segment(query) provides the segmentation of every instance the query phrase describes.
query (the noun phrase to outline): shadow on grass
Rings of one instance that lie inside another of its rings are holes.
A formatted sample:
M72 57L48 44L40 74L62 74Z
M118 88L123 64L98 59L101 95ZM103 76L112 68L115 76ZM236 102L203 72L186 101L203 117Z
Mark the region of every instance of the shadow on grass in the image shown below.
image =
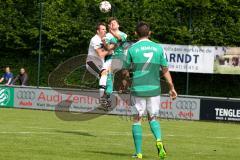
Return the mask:
M108 151L110 152L104 151L96 151L90 150L92 151L88 150L85 150L85 152L91 153L104 155L119 156L129 158L129 159L132 158L133 154L121 153L117 152L119 153ZM148 158L149 157L144 155L144 158Z
M85 152L97 154L102 154L107 155L118 156L131 157L132 155L131 154L121 153L112 152L108 151L110 152L102 151L91 151L93 150L89 151L91 150L86 150Z
M96 137L96 136L91 134L87 132L77 131L70 131L56 130L56 132L65 134L69 134L83 136L92 137Z

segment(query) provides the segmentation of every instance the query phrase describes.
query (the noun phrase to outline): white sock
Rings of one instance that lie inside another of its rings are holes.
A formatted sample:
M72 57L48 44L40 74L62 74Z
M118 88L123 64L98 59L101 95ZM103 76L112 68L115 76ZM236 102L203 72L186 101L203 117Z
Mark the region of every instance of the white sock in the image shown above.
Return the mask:
M99 86L102 86L103 88L99 88L100 97L103 97L104 94L105 92L105 88L106 88L106 82L107 82L107 75L103 75L100 77L100 80L99 80ZM103 87L103 86L105 86ZM105 87L105 88L104 88Z
M99 82L99 86L106 86L107 79L107 75L102 75L100 78Z
M99 88L100 98L104 96L105 90L106 89L100 88L100 90Z

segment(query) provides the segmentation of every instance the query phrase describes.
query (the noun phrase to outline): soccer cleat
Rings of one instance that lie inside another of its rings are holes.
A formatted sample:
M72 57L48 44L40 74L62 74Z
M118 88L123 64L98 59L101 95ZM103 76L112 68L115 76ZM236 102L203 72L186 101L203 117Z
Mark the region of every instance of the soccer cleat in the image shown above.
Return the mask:
M105 105L107 103L107 99L104 95L103 97L101 97L99 101L101 103L99 104Z
M111 101L109 97L107 100L106 107L109 108L111 107Z
M99 101L101 105L99 108L101 110L108 111L111 106L111 103L110 96L104 95L105 96L101 97Z
M156 145L158 151L158 155L160 159L160 160L164 160L166 157L166 151L162 142L163 141L158 141L157 140Z
M136 153L132 155L132 158L137 158L137 154Z
M141 160L142 158L142 154L140 153L136 154L135 154L131 157L136 159L138 160Z

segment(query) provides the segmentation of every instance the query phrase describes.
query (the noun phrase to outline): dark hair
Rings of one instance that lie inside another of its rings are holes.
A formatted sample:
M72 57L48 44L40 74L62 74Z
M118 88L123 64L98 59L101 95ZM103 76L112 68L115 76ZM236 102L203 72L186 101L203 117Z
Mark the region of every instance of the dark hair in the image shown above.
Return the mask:
M103 22L99 22L98 24L97 22L96 29L97 30L99 30L100 26L105 26L107 25Z
M108 24L109 24L113 21L117 21L115 22L119 23L117 18L113 17L111 17L108 19Z
M150 30L150 26L145 22L139 22L136 27L136 31L138 35L140 38L143 37L147 37L149 34Z

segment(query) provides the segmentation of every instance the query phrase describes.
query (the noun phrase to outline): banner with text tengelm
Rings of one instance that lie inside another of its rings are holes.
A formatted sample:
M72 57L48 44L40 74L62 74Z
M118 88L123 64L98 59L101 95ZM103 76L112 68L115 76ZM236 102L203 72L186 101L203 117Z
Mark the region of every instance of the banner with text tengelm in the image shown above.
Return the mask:
M99 108L100 104L98 99L99 93L96 91L83 91L63 90L45 89L23 88L15 88L15 95L14 99L16 108L25 108L34 109L51 110L70 111L77 112L100 113L107 113L100 109ZM188 98L178 98L173 101L168 97L162 96L160 105L159 116L163 118L178 119L184 119L199 120L200 110L200 99ZM113 94L111 99L112 101L112 109L106 114L111 114L124 115L126 116L135 114L135 110L131 105L130 94Z
M182 72L203 73L213 73L214 69L214 59L215 47L200 46L182 45L175 45L163 44L162 46L167 57L168 62L170 71Z
M201 103L200 120L212 120L229 121L240 121L240 99L239 101L223 100L201 99Z

